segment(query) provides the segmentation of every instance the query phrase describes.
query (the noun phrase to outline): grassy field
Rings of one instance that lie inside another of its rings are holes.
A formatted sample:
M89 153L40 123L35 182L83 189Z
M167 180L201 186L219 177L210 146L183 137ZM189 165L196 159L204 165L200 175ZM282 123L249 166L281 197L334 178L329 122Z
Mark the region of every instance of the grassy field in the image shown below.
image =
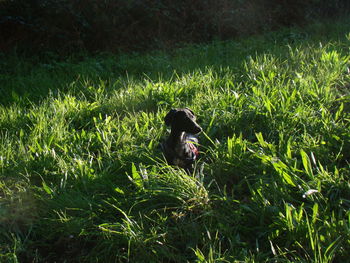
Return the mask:
M350 24L347 19L314 24L303 30L289 29L250 38L181 48L169 51L119 55L104 54L61 59L54 54L24 59L14 54L0 54L0 262L348 262L350 254L350 79L349 68ZM197 115L204 132L200 135L201 157L197 164L197 173L191 176L178 169L166 165L158 144L168 133L162 119L170 108L189 106Z

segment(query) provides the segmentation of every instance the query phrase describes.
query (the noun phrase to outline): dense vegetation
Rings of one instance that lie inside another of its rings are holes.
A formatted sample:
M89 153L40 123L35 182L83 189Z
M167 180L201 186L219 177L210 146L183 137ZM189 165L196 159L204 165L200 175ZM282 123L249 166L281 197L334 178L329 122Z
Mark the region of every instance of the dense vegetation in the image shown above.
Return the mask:
M121 55L102 55L62 60L59 56L22 58L13 53L1 55L0 66L0 262L346 262L350 255L350 168L349 164L350 132L349 20L344 19L336 22L317 23L303 30L286 29L256 37L232 41L216 41L210 44L185 47L168 52ZM204 131L200 137L202 151L195 175L189 176L181 170L166 165L158 148L159 142L167 133L162 120L170 107L192 107Z
M259 33L284 26L303 25L316 18L335 17L350 12L350 2L346 0L213 0L103 0L0 0L0 51L7 51L15 48L22 52L40 52L51 50L65 54L82 49L91 51L102 50L106 51L157 49L168 49L182 43L202 42L218 39L230 39L234 37Z

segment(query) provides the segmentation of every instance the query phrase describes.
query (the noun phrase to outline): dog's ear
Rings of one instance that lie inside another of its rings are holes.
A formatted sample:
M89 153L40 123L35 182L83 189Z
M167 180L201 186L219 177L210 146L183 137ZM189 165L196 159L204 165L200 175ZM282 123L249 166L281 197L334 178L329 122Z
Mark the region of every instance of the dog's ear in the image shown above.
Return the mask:
M178 111L175 109L171 109L165 117L164 120L166 125L169 126L170 126L173 121L175 114Z
M189 108L188 107L184 108L186 109L192 113L194 116L194 112Z

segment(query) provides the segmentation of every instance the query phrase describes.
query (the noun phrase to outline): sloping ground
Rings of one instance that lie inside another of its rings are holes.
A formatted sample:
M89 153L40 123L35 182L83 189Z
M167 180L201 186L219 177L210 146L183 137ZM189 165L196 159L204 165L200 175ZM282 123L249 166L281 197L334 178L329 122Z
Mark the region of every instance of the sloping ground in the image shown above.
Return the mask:
M0 255L3 262L263 262L345 262L349 256L350 225L349 216L350 199L349 134L349 24L343 21L315 24L305 31L287 30L234 42L218 42L175 50L172 54L160 52L119 56L106 55L66 61L25 60L17 57L3 55L1 78L3 83L0 113ZM200 138L202 151L196 175L188 176L182 171L165 165L158 146L159 142L167 133L162 120L169 108L185 106L194 110L204 131Z

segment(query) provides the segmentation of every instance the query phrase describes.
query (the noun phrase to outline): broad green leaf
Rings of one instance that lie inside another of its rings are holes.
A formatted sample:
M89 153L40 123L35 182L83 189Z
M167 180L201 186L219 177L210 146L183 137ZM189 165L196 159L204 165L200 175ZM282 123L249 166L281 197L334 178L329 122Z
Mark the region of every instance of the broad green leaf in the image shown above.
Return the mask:
M310 177L314 177L313 176L311 165L310 159L304 150L301 149L300 152L302 160L303 165L306 172Z
M138 172L136 167L134 163L132 163L132 180L137 187L139 188L143 188L143 181L141 176Z

